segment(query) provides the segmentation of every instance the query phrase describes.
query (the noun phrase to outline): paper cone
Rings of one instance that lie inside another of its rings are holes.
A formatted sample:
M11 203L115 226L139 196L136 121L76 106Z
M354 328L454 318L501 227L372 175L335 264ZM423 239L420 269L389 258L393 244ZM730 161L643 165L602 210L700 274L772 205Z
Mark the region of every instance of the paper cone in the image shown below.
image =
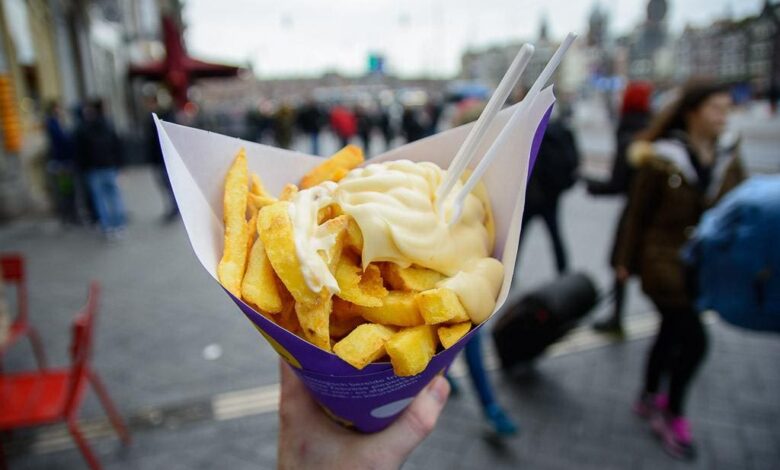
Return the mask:
M238 150L245 147L249 170L258 173L272 193L278 194L286 183L297 182L311 168L322 162L322 158L276 148L161 121L155 118L166 167L193 250L205 269L216 279L216 268L223 250L222 206L224 177ZM378 431L389 425L434 376L445 371L479 326L455 345L437 354L423 373L413 377L396 377L389 363L371 364L359 371L333 354L320 349L268 320L242 301L228 293L256 328L294 369L326 411L339 422L365 432ZM501 260L505 270L504 281L494 311L498 310L506 299L514 270L524 203L527 178L536 156L554 101L554 95L550 86L539 95L483 177L490 196L496 224L496 248L493 256ZM371 163L393 160L431 161L446 169L471 128L468 124L400 147L372 159ZM471 165L477 164L508 120L514 106L499 113Z

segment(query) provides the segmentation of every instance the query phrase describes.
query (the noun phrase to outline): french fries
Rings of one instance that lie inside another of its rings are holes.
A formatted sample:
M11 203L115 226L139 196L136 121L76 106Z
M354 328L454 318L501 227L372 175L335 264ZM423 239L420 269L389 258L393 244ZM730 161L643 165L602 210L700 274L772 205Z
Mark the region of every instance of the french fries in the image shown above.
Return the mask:
M386 342L385 347L396 375L401 376L415 376L424 370L435 353L437 342L433 327L425 325L404 329L395 334Z
M378 324L362 324L356 328L343 339L334 345L333 349L334 353L357 369L362 369L368 364L380 358L385 355L385 344L395 333L394 329Z
M348 145L341 150L307 173L300 181L300 189L306 189L315 186L325 181L338 181L344 177L349 171L363 163L364 159L362 149L353 145Z
M396 376L410 376L423 372L438 349L449 349L468 333L473 326L455 291L437 286L446 277L437 271L414 265L403 267L388 261L372 263L363 268L363 234L356 220L344 213L337 203L327 202L316 214L316 234L329 242L316 250L335 281L315 292L307 283L298 254L291 210L299 190L295 184L286 184L277 198L267 190L259 176L248 172L245 152L243 148L236 156L226 176L224 198L225 250L217 270L219 280L228 291L241 298L265 317L316 346L333 353L359 370L376 361L389 358ZM302 190L326 181L337 181L363 162L362 150L353 146L347 146L305 175L299 183ZM494 221L486 201L485 225L492 244ZM480 186L478 197L485 202L488 193Z
M223 221L225 226L224 247L223 256L217 267L217 273L220 283L232 294L239 298L241 294L241 285L246 265L249 229L246 218L248 192L248 172L245 152L243 147L238 153L226 176L225 183L223 211Z
M414 291L423 291L433 289L439 281L443 280L444 276L440 273L429 269L413 266L402 268L396 264L387 262L382 264L382 274L387 283L395 290Z
M469 320L464 322L451 325L440 326L437 330L437 334L442 347L447 349L453 345L470 331L472 324Z
M424 291L417 294L415 296L420 312L426 324L433 325L448 322L462 322L469 321L469 317L457 296L455 292L446 288L437 288Z

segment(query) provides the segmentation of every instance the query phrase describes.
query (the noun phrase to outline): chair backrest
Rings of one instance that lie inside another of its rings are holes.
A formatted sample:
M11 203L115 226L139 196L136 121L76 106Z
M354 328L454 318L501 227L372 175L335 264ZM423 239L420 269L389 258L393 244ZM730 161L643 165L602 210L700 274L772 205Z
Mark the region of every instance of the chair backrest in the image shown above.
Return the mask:
M2 275L3 281L10 284L12 283L16 285L16 297L17 313L16 322L26 321L28 309L24 257L17 253L8 253L0 255L0 270Z
M94 326L100 293L100 284L94 280L90 285L86 306L75 316L72 326L72 336L70 350L72 364L71 369L71 380L67 406L69 410L79 390L88 378L89 370L89 362L91 358Z

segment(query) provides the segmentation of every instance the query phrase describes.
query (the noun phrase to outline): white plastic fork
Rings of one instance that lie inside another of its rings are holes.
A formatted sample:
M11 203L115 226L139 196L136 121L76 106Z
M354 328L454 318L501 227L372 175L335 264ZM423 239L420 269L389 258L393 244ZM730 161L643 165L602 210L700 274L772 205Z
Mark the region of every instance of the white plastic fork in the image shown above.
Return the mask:
M473 158L477 148L486 134L490 124L506 100L528 64L534 52L534 46L526 43L518 53L479 117L456 154L449 167L444 182L437 188L436 199L437 209L441 215L443 202L451 191L464 170Z
M450 227L457 223L462 213L464 200L473 189L497 154L499 149L503 147L520 120L525 116L527 111L540 92L542 88L552 76L566 52L576 38L575 34L569 33L554 54L532 86L525 98L520 102L511 117L498 136L459 192L453 202L452 213L449 223Z

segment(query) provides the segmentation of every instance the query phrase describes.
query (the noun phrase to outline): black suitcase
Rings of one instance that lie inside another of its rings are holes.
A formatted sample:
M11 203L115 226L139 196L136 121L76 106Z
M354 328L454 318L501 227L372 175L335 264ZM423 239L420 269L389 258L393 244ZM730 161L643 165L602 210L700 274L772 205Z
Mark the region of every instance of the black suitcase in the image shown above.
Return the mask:
M582 273L574 273L564 275L552 282L543 286L528 294L514 299L509 299L502 309L492 333L503 370L509 370L519 364L528 364L537 357L550 345L559 339L576 325L598 302L598 294L593 282L588 276Z

